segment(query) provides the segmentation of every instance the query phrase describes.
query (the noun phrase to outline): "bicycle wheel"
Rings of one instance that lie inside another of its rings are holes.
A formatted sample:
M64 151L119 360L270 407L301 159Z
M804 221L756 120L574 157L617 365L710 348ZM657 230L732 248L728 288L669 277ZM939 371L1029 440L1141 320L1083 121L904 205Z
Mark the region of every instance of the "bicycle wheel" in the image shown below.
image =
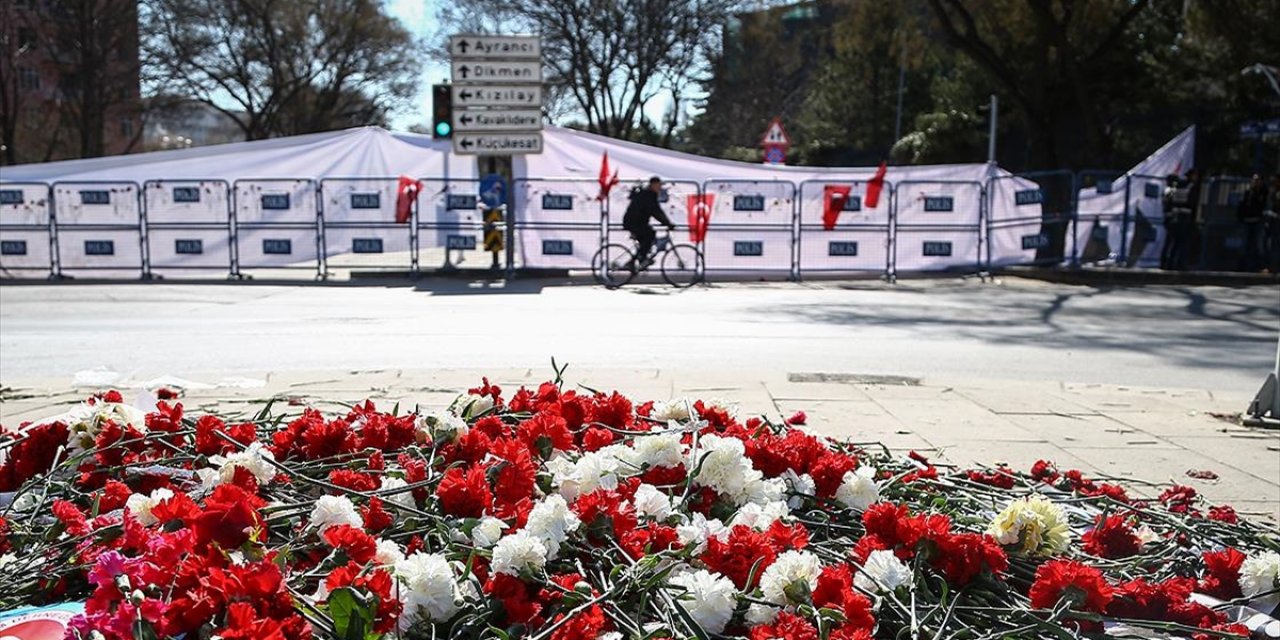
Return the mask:
M631 281L636 274L633 255L629 249L619 244L608 244L601 248L592 259L592 271L598 283L610 289L621 287Z
M673 246L663 254L661 265L662 274L667 283L676 288L685 288L696 284L702 280L704 273L703 257L699 249L691 244L678 244Z

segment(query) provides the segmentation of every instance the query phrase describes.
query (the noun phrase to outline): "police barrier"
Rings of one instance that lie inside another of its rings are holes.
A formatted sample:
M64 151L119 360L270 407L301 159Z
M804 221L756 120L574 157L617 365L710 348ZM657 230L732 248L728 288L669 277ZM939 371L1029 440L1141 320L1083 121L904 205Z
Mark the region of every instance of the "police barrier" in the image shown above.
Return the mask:
M419 265L439 263L445 270L462 266L489 268L489 258L483 252L483 212L479 195L479 179L465 179L421 178L422 188L417 197L416 221L417 233L416 245L419 257Z
M866 181L806 180L799 186L799 209L797 271L802 277L805 273L875 271L888 275L890 264L890 233L893 184L884 183L876 208L866 206ZM829 205L834 216L829 225L826 220ZM837 197L848 189L847 197Z
M318 278L324 275L322 223L315 182L305 178L280 178L274 179L237 180L233 184L234 202L234 275L242 277L244 269L315 269Z
M519 268L590 269L592 258L608 234L608 203L598 200L600 186L596 180L583 178L548 179L522 178L513 181L511 221L514 225L515 259Z
M1071 260L1076 248L1072 229L1076 191L1074 174L1068 171L1046 171L992 177L987 184L986 266L1034 265L1057 265Z
M1249 185L1247 178L1222 176L1212 178L1205 183L1204 196L1200 212L1201 227L1192 231L1200 237L1197 244L1198 255L1192 263L1196 268L1214 271L1222 271L1248 268L1255 270L1270 266L1264 251L1260 265L1246 265L1246 243L1248 239L1245 226L1238 219L1238 208L1242 198Z
M220 271L230 274L235 272L232 251L234 240L231 222L231 188L227 181L219 179L155 180L145 182L143 188L146 258L145 276L150 276L159 271Z
M27 183L5 182L0 184L0 276L12 277L52 276L55 272L55 250L49 186L42 183Z
M410 203L410 219L400 223L396 222L399 186L399 179L394 177L378 178L341 177L321 179L320 184L320 197L323 216L323 249L326 268L345 267L417 270L417 225L412 223L412 213L416 203Z
M1126 227L1128 194L1130 183L1122 172L1107 170L1086 170L1078 173L1076 183L1076 216L1073 234L1077 249L1076 260L1084 264L1120 260Z
M134 272L145 276L144 245L140 192L138 183L119 181L71 181L52 183L58 275L81 271L105 272L106 276Z
M1128 205L1122 230L1124 265L1131 267L1157 267L1161 265L1162 251L1167 245L1168 235L1178 229L1166 219L1163 203L1166 177L1142 174L1128 174L1127 179L1129 184L1127 201ZM1184 240L1190 249L1192 239L1189 234Z
M703 195L711 212L702 248L706 271L752 272L761 271L783 272L793 278L798 277L795 258L796 188L794 183L778 180L738 180L726 178L706 180L703 184Z
M895 186L892 237L893 241L891 277L902 271L965 269L977 270L981 268L985 193L981 183L966 181L900 181Z

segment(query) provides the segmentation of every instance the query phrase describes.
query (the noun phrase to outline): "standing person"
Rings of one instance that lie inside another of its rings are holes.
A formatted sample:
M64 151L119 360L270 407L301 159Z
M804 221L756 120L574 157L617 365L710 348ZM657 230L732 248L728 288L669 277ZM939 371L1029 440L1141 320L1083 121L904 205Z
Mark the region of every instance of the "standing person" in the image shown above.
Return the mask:
M1280 172L1272 177L1267 209L1264 212L1264 259L1268 270L1273 274L1280 273Z
M1185 250L1185 235L1183 228L1191 214L1188 201L1189 191L1183 180L1175 174L1171 174L1166 177L1166 187L1162 196L1164 228L1166 232L1162 249L1160 268L1166 270L1179 269Z
M1268 194L1266 185L1260 175L1255 174L1251 178L1248 189L1244 192L1237 208L1237 220L1242 225L1244 233L1244 245L1240 263L1240 270L1248 272L1258 272L1263 267L1263 256L1268 253L1264 245L1266 241L1263 231L1264 212L1267 206Z
M1201 206L1203 184L1200 170L1193 168L1187 172L1184 178L1188 191L1187 199L1190 213L1183 228L1184 236L1182 246L1181 264L1174 267L1182 270L1190 269L1201 264L1201 256L1203 220Z
M675 230L675 225L668 217L660 205L659 198L663 183L659 177L655 176L650 178L647 189L637 187L630 193L630 202L624 215L623 226L638 243L636 258L639 270L647 269L652 263L651 251L657 234L649 224L651 218L663 223L669 230Z

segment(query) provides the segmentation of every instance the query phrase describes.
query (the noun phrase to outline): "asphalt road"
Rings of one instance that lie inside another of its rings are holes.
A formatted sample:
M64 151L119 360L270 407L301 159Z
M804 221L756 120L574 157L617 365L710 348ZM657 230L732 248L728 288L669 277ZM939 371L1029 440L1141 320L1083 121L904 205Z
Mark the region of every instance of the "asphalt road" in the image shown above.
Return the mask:
M648 367L735 372L820 372L1083 382L1209 389L1251 394L1274 363L1280 321L1280 288L1171 287L1095 288L1006 279L1001 284L947 279L898 283L734 284L680 291L655 286L609 291L596 287L545 281L518 282L508 287L449 280L412 285L402 282L357 286L229 284L0 285L0 381L60 377L101 366L136 378L200 373L241 374L308 369L550 367L550 358L584 367Z

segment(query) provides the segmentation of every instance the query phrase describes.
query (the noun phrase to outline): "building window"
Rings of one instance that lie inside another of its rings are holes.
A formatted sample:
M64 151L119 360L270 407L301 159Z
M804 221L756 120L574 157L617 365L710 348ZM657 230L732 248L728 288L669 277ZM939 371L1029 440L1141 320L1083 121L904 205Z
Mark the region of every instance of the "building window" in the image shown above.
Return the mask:
M122 137L129 138L133 136L134 132L134 123L131 118L122 118L120 121L120 132Z
M35 90L40 88L40 77L38 72L34 69L24 67L19 69L19 87L25 90Z

